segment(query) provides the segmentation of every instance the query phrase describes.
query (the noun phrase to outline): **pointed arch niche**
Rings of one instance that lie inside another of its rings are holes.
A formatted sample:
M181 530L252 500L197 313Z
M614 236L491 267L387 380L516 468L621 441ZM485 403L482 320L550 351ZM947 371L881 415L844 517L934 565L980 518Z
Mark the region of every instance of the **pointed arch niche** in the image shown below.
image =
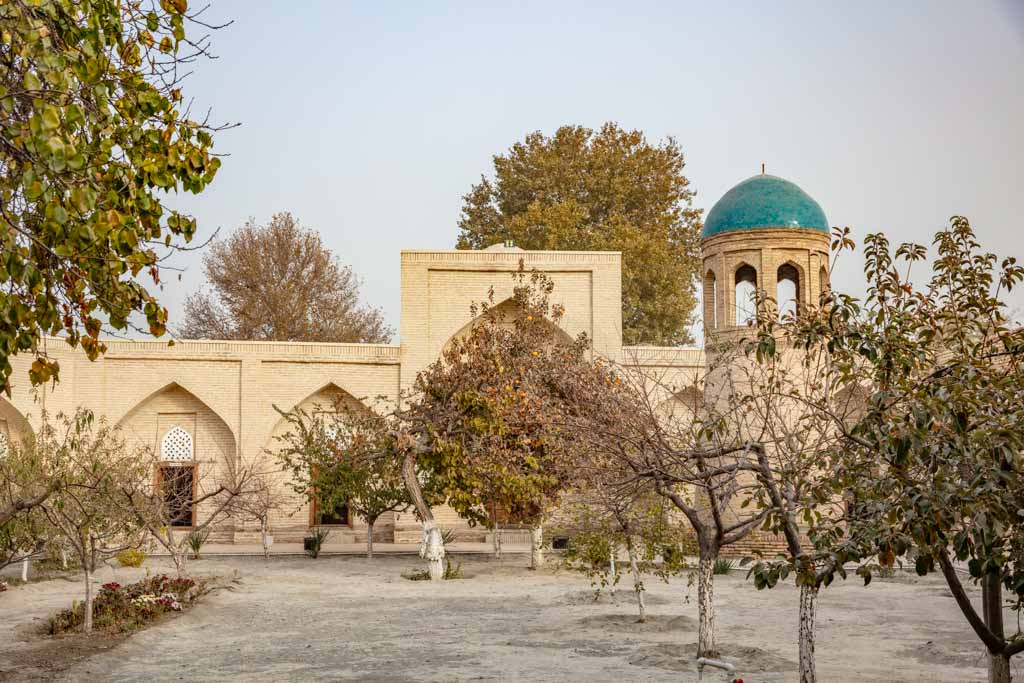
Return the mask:
M233 430L211 407L194 394L176 382L172 382L154 392L134 406L119 422L125 432L153 451L159 460L155 483L164 490L169 508L173 511L171 525L177 527L189 528L208 511L202 507L215 505L213 501L197 504L193 503L230 478L238 461L237 444ZM218 542L231 540L233 529L231 521L224 521L213 530Z
M279 531L291 529L296 533L304 533L309 526L351 527L356 523L346 505L340 505L332 510L319 510L314 498L297 493L291 487L291 475L280 467L273 454L281 449L283 439L292 429L286 419L280 417L271 431L264 452L270 454L265 470L274 473L268 477L273 490L285 503L277 514L274 525ZM299 409L309 414L331 415L343 410L369 411L366 405L337 384L331 382L311 393L287 410ZM281 410L287 408L280 405Z
M19 442L32 432L27 418L11 403L7 399L0 398L0 458L7 454L11 445Z
M703 281L704 319L705 328L710 330L717 329L719 325L718 315L718 300L717 281L716 276L713 270L708 270L705 275Z
M448 351L455 340L464 338L469 335L476 326L483 323L487 317L495 319L500 327L509 328L513 327L517 319L521 318L523 314L523 309L514 299L509 298L489 308L486 313L482 313L476 317L451 336L444 346L442 353ZM548 322L548 326L553 330L556 343L561 344L572 344L572 338L566 331L552 323Z

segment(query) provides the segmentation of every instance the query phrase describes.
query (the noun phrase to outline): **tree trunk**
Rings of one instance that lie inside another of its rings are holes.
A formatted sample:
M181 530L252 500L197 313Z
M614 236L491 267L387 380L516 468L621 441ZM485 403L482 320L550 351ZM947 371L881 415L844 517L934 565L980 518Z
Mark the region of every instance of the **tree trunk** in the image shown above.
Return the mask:
M631 540L627 546L629 561L634 581L634 590L636 594L639 613L639 622L643 624L646 620L645 602L643 594L645 590L636 558L635 544Z
M178 579L187 578L186 568L188 549L187 547L174 547L172 551L172 559L174 563Z
M269 560L269 548L268 544L269 526L266 514L260 517L261 529L261 541L265 560Z
M800 585L799 625L799 663L800 683L816 683L815 658L815 635L814 631L815 627L816 601L818 590L816 586Z
M719 655L716 644L713 585L714 566L718 556L718 549L711 547L706 548L702 546L700 552L697 581L698 587L698 648L697 657L715 658Z
M373 559L373 534L375 519L368 519L367 544L367 559Z
M29 576L29 567L30 561L28 556L24 556L22 562L21 579L23 583L27 583Z
M993 635L1001 640L1005 640L1005 630L1003 618L1002 591L1002 585L999 574L989 573L982 578L982 602L984 622ZM1009 658L1001 654L996 654L989 651L988 655L989 683L1010 683L1011 677Z
M85 599L83 625L83 632L90 633L93 627L93 605L94 601L91 571L86 567L84 568L85 584Z
M1001 654L993 654L989 653L989 674L988 679L989 683L1011 683L1010 659Z
M610 544L609 557L609 578L613 592L617 579L616 556L616 548L614 543Z
M541 524L540 523L530 529L531 547L531 563L530 568L534 570L540 569L543 565L544 560L543 551L543 528Z
M403 480L422 522L422 538L420 556L427 560L429 573L432 580L442 580L444 573L444 557L445 551L441 533L435 522L432 512L426 502L415 469L415 457L413 453L409 453L404 458L402 470Z
M500 527L495 521L492 537L492 543L494 555L494 558L500 560L502 553L502 548L500 536Z

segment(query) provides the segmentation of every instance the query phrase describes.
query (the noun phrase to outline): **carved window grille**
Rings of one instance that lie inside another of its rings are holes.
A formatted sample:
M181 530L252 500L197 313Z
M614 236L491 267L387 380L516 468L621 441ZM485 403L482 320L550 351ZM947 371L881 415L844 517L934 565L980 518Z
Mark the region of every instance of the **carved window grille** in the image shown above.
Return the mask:
M185 430L180 427L174 427L166 433L162 441L161 448L161 460L168 462L192 462L194 459L193 440L190 434Z

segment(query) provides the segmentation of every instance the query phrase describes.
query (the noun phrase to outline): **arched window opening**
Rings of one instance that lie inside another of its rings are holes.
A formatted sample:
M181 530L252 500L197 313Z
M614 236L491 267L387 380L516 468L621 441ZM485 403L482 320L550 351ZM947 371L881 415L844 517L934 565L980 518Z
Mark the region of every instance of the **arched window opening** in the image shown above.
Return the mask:
M194 460L193 445L193 441L191 435L185 430L180 427L174 427L165 434L161 444L161 460L169 462L190 462Z
M819 276L819 283L822 293L826 292L830 290L830 283L829 274L826 266L822 265L820 269Z
M790 318L795 318L798 312L798 303L800 295L799 274L798 270L791 264L784 264L777 270L777 293L776 298L780 322Z
M717 287L716 278L714 272L710 271L705 276L703 287L703 293L705 305L705 326L709 329L716 329L718 325L717 312L718 314L717 295Z
M350 524L350 512L346 501L336 501L326 504L322 503L319 497L313 491L311 513L311 526L345 526ZM315 411L314 418L322 424L324 436L331 445L331 448L347 448L349 435L340 428L339 423L340 416L338 412L330 411Z
M166 515L172 527L190 527L194 525L194 504L196 484L193 443L192 436L183 428L175 426L164 435L161 444L160 456L163 463L159 468L159 484L162 491Z
M736 271L735 284L736 325L746 325L756 321L756 308L757 274L755 269L749 265L743 265Z

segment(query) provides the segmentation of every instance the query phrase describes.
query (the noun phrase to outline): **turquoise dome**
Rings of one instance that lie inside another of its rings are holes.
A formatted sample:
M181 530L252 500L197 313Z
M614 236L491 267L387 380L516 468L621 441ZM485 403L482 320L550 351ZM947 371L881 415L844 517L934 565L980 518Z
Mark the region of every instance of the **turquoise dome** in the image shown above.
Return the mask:
M760 174L743 181L732 188L712 207L704 224L702 235L705 239L724 232L735 230L779 227L812 229L829 233L829 226L825 215L820 205L794 183L773 175Z

